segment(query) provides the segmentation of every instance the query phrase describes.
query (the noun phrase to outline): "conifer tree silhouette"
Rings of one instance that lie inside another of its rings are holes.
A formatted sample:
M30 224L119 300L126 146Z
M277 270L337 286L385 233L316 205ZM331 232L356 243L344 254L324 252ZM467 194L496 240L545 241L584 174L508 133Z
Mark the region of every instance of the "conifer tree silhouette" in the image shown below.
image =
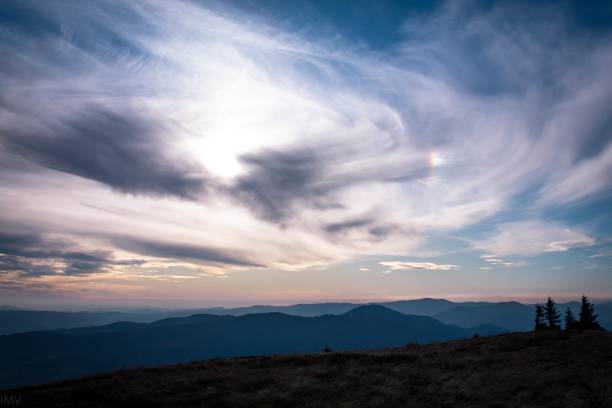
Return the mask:
M575 328L577 323L572 312L569 307L566 310L564 317L565 329L566 330L570 330Z
M548 297L546 305L544 307L544 312L548 328L553 329L560 329L560 315L556 309L556 305L554 301L551 297Z
M541 304L536 304L535 317L535 325L534 329L537 331L545 329L548 327L544 320L545 316L544 315L544 309Z
M583 295L581 302L581 308L580 312L578 325L581 329L594 330L603 330L597 320L597 316L594 312L594 308L592 304L589 300L587 296Z

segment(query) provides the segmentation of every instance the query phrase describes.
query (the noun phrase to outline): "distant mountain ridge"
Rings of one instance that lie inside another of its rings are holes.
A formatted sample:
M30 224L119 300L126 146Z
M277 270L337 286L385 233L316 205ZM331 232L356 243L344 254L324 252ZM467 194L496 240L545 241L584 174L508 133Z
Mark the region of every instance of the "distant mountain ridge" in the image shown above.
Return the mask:
M365 304L349 303L327 303L299 304L284 306L257 305L237 308L223 308L219 307L177 310L143 310L127 312L60 312L4 309L0 311L0 335L33 331L50 330L105 325L117 322L149 323L157 320L201 314L242 316L246 314L275 312L306 317L320 316L327 314L340 315ZM475 326L489 324L502 327L512 331L521 331L532 330L534 306L517 302L454 302L443 299L422 298L422 299L374 303L402 313L433 317L445 323L467 328ZM612 302L595 304L595 309L603 326L612 331ZM557 305L562 313L568 307L577 315L579 311L579 302L570 302Z
M469 327L486 323L500 325L514 331L527 331L532 329L534 311L532 305L526 305L516 302L503 302L490 304L474 306L465 306L461 305L451 309L435 314L433 317L447 324L455 324L461 327Z
M65 328L69 328L104 325L120 321L145 322L149 322L169 316L177 312L153 313L109 312L69 312L47 311L21 310L8 310L4 309L0 311L0 335L5 334L20 333L33 331L50 330Z
M389 302L374 302L362 304L356 303L325 303L299 304L284 306L254 305L254 306L235 308L219 308L201 309L201 313L236 315L236 316L255 313L277 312L308 317L324 315L325 314L342 314L360 306L374 304L381 305L393 310L406 314L411 314L427 316L432 316L435 314L455 307L457 303L442 299L423 298L423 299L393 301Z
M122 322L100 327L68 329L0 336L0 388L45 382L131 367L154 366L217 357L226 357L317 352L328 346L335 350L349 350L399 346L408 343L425 343L470 337L476 334L487 335L502 333L504 329L488 325L470 329L444 324L430 317L403 314L380 305L367 305L358 307L342 315L326 315L314 317L295 316L273 312L240 316L197 315L181 318L166 319L147 324Z
M453 308L436 314L432 316L436 319L448 324L453 324L464 328L471 327L481 324L491 324L503 327L511 331L529 331L533 329L533 322L535 310L534 305L528 305L513 301L509 302L490 303L481 305L473 305L469 306L459 305ZM612 302L609 302L595 305L595 311L599 316L599 320L602 325L609 330L612 330ZM562 316L568 307L576 317L579 315L580 307L580 302L568 302L557 304L557 308Z
M198 314L207 314L240 316L248 314L277 312L292 315L310 317L332 314L337 315L345 313L364 304L352 303L314 303L312 304L299 304L284 306L255 305L246 307L232 308L224 308L220 307L174 310L142 310L126 312L93 311L71 312L21 310L12 308L8 310L0 310L0 335L25 332L105 325L116 322L123 321L146 323L173 317L183 317ZM455 303L441 299L418 299L413 300L378 303L403 313L428 316L453 307Z

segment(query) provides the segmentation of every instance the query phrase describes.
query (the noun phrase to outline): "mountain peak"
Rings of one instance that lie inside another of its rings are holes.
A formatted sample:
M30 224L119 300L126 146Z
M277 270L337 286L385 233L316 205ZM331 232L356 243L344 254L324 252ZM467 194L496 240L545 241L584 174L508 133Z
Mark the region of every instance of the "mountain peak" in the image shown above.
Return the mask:
M358 307L342 315L342 316L355 319L387 319L391 318L394 319L405 316L401 313L381 305L373 304Z

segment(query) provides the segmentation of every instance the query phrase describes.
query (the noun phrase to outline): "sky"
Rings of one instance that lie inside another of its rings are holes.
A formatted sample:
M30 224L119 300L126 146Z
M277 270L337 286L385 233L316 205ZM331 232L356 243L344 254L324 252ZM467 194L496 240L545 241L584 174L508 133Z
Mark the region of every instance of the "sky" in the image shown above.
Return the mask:
M148 307L189 307L336 301L370 301L432 297L459 300L540 300L549 294L563 301L585 293L596 299L612 299L612 3L601 1L306 1L302 0L154 1L3 0L0 11L0 303L35 308Z

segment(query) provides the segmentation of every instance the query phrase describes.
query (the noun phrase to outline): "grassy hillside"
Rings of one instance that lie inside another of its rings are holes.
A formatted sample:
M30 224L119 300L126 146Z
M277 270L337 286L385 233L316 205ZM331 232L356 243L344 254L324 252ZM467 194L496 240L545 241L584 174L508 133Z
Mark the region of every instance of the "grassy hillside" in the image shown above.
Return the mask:
M74 381L7 391L2 394L21 395L25 406L44 407L75 407L88 406L111 407L173 407L206 406L215 407L270 406L281 407L304 406L318 407L359 406L386 407L399 406L424 407L612 407L612 333L592 332L545 332L541 333L516 333L420 346L410 345L400 348L368 351L212 360L152 369L136 369Z

